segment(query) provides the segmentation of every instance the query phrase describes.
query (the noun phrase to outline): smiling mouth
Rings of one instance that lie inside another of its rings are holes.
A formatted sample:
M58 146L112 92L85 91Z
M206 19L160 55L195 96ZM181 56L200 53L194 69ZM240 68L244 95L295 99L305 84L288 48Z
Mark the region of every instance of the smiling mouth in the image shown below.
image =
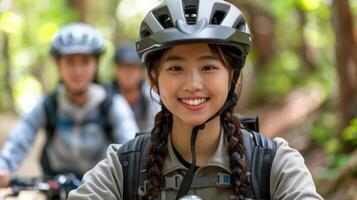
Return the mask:
M180 98L180 101L185 104L191 106L197 106L202 104L208 101L210 99L208 98L202 98L190 99Z

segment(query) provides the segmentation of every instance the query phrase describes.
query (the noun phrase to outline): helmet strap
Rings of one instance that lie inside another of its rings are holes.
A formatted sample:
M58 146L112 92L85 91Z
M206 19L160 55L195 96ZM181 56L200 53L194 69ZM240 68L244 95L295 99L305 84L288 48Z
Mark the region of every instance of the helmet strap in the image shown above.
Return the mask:
M191 149L192 163L188 171L185 175L183 180L180 186L179 190L177 194L176 199L177 200L186 195L188 192L192 183L193 178L196 166L196 158L195 147L195 143L199 129L203 129L204 127L204 125L199 125L201 126L195 126L192 131L191 138Z
M191 138L191 152L192 160L191 165L188 171L187 171L181 184L179 190L177 194L176 199L177 200L186 195L187 195L188 192L191 186L196 166L195 142L197 137L198 131L205 128L205 124L216 117L222 114L229 108L232 106L236 105L236 104L238 100L237 96L235 93L235 87L238 80L240 74L238 70L234 70L232 80L232 84L226 101L219 111L217 112L211 117L203 123L200 125L196 126L192 129Z

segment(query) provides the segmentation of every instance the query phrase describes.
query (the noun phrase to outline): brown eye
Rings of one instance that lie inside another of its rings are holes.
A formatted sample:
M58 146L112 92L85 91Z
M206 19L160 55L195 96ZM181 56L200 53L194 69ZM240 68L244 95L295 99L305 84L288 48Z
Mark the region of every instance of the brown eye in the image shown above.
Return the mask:
M203 67L202 70L205 71L211 71L217 69L217 67L212 65L207 65Z
M170 67L166 70L171 71L183 71L183 68L180 66L177 65L175 66Z

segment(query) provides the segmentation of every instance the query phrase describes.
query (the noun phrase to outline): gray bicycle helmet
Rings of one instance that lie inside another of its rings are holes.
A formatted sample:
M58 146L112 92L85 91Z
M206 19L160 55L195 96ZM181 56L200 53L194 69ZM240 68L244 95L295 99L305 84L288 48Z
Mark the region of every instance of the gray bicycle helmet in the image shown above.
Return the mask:
M63 27L56 35L53 40L50 51L51 56L55 56L73 54L78 54L76 53L85 54L89 54L100 55L104 52L105 48L104 44L104 40L100 32L95 29L89 25L81 23L73 23Z
M142 62L145 63L148 56L155 51L181 44L197 42L205 42L233 46L241 53L244 60L243 63L251 45L251 35L245 19L241 11L230 3L220 0L165 0L164 3L151 10L145 17L140 28L140 39L137 43L137 50Z
M127 43L119 45L115 53L114 59L115 63L127 63L136 64L140 65L141 63L140 59L136 50L135 45L134 43Z

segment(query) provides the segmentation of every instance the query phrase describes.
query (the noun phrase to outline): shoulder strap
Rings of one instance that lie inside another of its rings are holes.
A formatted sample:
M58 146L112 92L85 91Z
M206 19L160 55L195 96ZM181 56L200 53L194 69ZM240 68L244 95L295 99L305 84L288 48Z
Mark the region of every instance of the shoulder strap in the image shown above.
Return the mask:
M259 132L259 123L258 116L247 116L239 115L238 113L238 116L244 128L252 131Z
M104 99L99 105L99 110L100 114L99 119L100 117L100 123L102 126L104 131L107 136L108 140L115 143L113 133L113 128L110 122L109 117L109 113L113 103L113 95L109 92L106 89L106 95Z
M118 89L118 85L116 80L114 80L110 82L102 85L108 94L113 95L118 93L119 92Z
M50 164L49 160L47 156L46 150L48 146L54 135L57 121L57 103L58 105L57 98L57 92L53 92L53 93L45 97L44 102L44 107L46 118L45 130L46 136L46 141L42 151L40 162L43 172L46 175L54 175L55 173Z
M56 124L57 118L57 92L55 92L45 97L44 103L44 107L46 116L46 120L45 129L47 136L47 141L48 141L53 138L52 137L55 131Z
M123 188L124 194L123 199L127 199L134 200L139 199L138 194L138 190L139 186L144 185L144 181L146 180L147 175L146 171L147 161L148 148L150 141L150 132L145 134L141 134L122 146L120 148L117 152L122 167L124 178L123 184Z
M260 199L270 199L270 174L272 163L274 159L277 148L277 144L272 140L265 136L257 132L249 131L245 129L241 129L243 134L244 145L246 150L246 153L249 165L249 169L251 173L251 178L253 194L254 194L255 198Z

